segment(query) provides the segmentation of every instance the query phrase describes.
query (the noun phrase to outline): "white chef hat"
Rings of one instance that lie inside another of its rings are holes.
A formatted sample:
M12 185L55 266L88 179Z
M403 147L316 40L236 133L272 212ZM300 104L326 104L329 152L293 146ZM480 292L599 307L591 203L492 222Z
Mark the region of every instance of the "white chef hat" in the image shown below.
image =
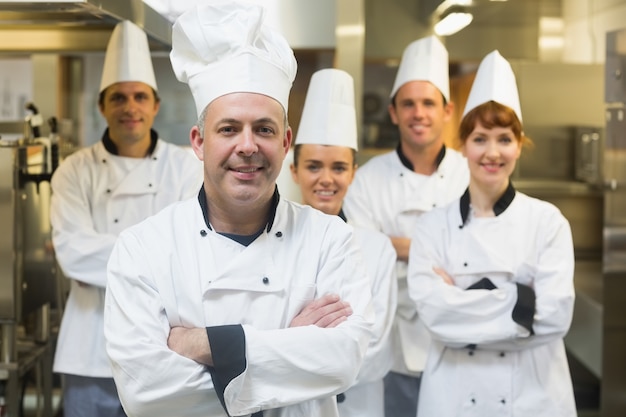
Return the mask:
M448 53L445 47L436 36L432 35L431 36L414 41L405 48L390 96L391 98L395 95L402 85L411 81L426 81L430 82L439 89L447 101L450 101L449 85L449 72Z
M355 104L354 82L352 76L345 71L333 68L316 71L311 78L306 97L295 143L300 144L312 144L342 146L358 150L357 139L357 126Z
M104 63L100 87L100 93L109 86L118 82L142 82L157 90L157 87L146 33L140 28L132 22L126 20L116 24L108 43Z
M199 116L207 105L220 96L237 92L245 92L258 93L275 98L287 112L289 92L296 74L297 64L292 50L282 35L264 23L265 11L262 6L229 0L199 2L196 6L179 16L173 27L172 39L173 43L170 57L173 69L179 81L187 83L192 93Z
M463 113L463 117L470 111L476 107L489 101L494 101L509 107L514 111L521 123L522 119L521 108L515 76L510 64L496 49L483 58L478 68L476 76L472 85L466 105Z

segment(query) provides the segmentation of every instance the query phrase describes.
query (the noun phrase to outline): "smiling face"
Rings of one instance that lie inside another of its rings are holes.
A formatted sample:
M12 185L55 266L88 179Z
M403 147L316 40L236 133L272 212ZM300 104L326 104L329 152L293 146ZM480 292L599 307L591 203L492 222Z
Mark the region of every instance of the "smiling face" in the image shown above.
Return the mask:
M439 149L443 144L443 133L445 124L450 120L453 108L452 103L444 103L443 94L432 83L425 81L410 81L401 86L395 96L394 103L389 105L388 109L392 122L398 126L402 145L418 150L433 146Z
M150 129L159 110L159 104L151 87L141 82L120 82L111 85L105 89L100 106L100 110L107 123L111 140L120 148L143 143L148 147L150 142Z
M291 167L292 178L299 185L302 196L302 203L313 207L327 214L336 215L341 211L343 199L354 177L356 167L354 159L354 152L351 148L340 146L334 146L307 144L297 145L297 149L294 153L294 163Z
M276 180L291 142L291 129L286 126L284 109L277 101L265 95L250 93L232 93L217 98L209 104L204 121L203 137L196 125L191 129L191 144L198 158L204 161L205 180L204 185L209 203L218 205L224 210L234 209L238 206L262 205L268 203L274 192Z
M499 193L504 191L508 185L510 177L521 154L523 135L521 131L521 124L512 110L495 102L489 102L477 107L467 114L461 123L461 133L462 151L467 160L472 184Z

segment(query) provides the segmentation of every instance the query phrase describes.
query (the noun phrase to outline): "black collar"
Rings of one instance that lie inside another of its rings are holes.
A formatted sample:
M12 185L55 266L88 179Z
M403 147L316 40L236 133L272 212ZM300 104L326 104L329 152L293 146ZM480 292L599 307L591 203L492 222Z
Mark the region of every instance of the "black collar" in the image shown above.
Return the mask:
M339 213L338 214L338 215L343 221L347 223L347 219L344 212L343 213L343 208L341 208Z
M205 191L203 185L200 189L198 196L198 200L202 210L205 223L209 230L213 230L209 222L209 214L207 200ZM272 197L271 208L268 218L266 230L268 232L270 231L274 221L277 208L280 198L277 187L275 187L274 193Z
M396 151L401 162L408 170L414 171L414 166L412 162L404 155L401 149L401 144L398 144ZM443 160L445 156L446 151L446 147L443 145L437 156L435 163L437 168L438 168L440 164Z
M110 153L114 155L118 155L118 150L116 144L112 140L109 135L109 129L107 128L103 134L102 139L101 139L106 150ZM150 137L151 143L146 156L152 155L156 146L158 138L158 134L155 130L151 129L150 132Z
M493 208L494 214L497 216L504 212L509 206L512 202L515 196L516 192L511 182L509 181L508 187L502 195L496 202ZM462 222L462 226L466 224L469 215L470 207L470 201L469 186L460 199L460 210Z

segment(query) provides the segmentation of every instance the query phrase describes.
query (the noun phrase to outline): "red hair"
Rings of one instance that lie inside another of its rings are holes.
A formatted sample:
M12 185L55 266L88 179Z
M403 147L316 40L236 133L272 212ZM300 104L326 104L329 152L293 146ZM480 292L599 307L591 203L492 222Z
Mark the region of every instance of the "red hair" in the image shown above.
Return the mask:
M460 141L463 146L468 137L474 130L478 122L487 129L491 129L495 127L510 128L518 141L524 145L531 144L530 139L524 135L523 131L522 124L515 112L509 107L494 101L488 101L476 107L467 113L461 121L460 128Z

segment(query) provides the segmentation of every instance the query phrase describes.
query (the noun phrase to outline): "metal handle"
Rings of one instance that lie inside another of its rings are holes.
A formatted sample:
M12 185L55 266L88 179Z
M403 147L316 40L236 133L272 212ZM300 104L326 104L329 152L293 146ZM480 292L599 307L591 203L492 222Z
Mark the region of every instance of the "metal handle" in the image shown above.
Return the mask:
M605 180L604 184L606 192L607 191L616 191L618 187L618 183L616 179L608 179L610 180Z

